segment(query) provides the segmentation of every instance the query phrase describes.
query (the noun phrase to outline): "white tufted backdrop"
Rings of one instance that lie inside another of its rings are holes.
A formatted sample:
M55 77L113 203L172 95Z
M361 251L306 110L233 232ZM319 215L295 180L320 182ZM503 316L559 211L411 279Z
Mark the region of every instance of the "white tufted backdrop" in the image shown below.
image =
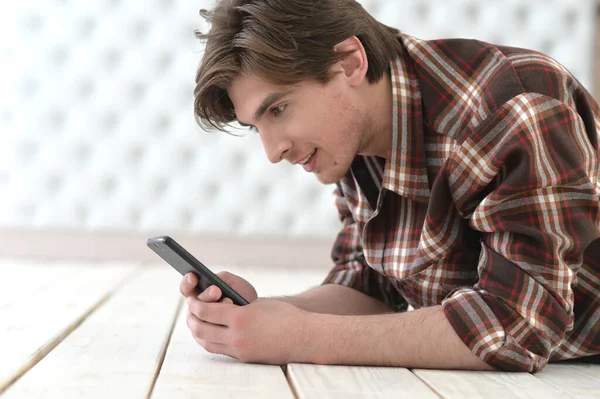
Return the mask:
M209 234L311 237L331 237L339 227L331 197L331 187L323 187L300 169L268 163L256 135L239 138L199 131L192 116L192 92L195 72L202 50L193 35L194 28L206 29L197 10L211 7L214 1L166 0L98 0L89 2L61 0L21 0L0 5L0 229L32 229L119 232L178 231L190 234ZM363 5L384 22L421 38L461 36L538 49L556 57L574 72L587 87L592 85L593 0L362 0Z

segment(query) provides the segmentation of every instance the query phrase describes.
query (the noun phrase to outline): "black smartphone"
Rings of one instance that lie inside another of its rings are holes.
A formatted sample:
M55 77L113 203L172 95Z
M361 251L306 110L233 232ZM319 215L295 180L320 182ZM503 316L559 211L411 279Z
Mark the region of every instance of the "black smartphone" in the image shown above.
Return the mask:
M221 289L223 298L229 298L237 305L246 305L250 303L240 295L180 245L175 240L168 236L161 236L148 239L147 245L164 260L183 275L185 275L190 272L194 273L198 278L198 288L202 291L212 285L218 286Z

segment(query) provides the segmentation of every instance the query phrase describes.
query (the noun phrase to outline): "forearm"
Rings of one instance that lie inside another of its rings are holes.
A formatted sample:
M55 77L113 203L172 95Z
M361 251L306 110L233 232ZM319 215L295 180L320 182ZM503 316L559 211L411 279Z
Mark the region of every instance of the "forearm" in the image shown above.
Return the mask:
M393 312L390 308L378 300L346 286L335 284L326 284L311 289L303 293L294 296L273 298L279 300L289 303L302 309L309 312L336 315L373 315Z
M311 337L306 337L307 349L304 353L305 357L297 362L325 364L396 366L414 368L462 369L473 370L495 370L471 352L458 336L446 318L440 305L428 308L407 312L384 315L358 316L309 315Z

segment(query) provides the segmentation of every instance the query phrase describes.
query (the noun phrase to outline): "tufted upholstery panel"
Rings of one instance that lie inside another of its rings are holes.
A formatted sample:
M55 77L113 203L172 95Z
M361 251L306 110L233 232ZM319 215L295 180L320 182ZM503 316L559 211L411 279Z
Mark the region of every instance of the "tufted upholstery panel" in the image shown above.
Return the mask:
M23 0L3 4L0 19L0 176L0 229L41 229L132 232L179 231L190 234L254 235L304 237L331 237L339 227L331 197L332 188L320 186L312 176L288 165L270 165L255 134L240 138L217 133L204 133L196 126L192 113L194 72L203 51L193 36L193 29L205 29L197 9L211 6L213 1L167 0L110 0L83 2L60 0ZM363 5L383 21L419 38L462 36L539 49L554 56L572 70L590 88L592 84L593 0L362 0Z

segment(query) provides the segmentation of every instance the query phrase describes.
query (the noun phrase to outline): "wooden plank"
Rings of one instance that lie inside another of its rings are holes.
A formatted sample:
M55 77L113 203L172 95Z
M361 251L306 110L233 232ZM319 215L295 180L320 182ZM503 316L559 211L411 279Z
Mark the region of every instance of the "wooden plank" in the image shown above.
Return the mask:
M434 390L445 399L480 398L490 399L497 398L501 399L512 398L532 398L537 399L541 397L545 399L556 398L570 398L574 397L548 385L529 373L487 372L434 370L413 370L413 373L426 383Z
M280 269L267 267L261 268L233 267L221 267L217 266L215 270L226 270L236 274L242 277L251 283L257 291L259 297L273 297L297 294L316 286L320 285L327 275L328 271L311 268L285 269Z
M580 399L591 398L600 398L600 365L596 364L576 363L550 363L543 370L535 375L540 380L564 392L566 392Z
M1 299L0 318L0 393L41 360L67 336L116 289L131 273L135 268L132 264L94 267L80 263L58 263L51 266L40 264L36 267L29 263L3 261L0 272L5 290Z
M206 353L192 338L185 321L185 307L176 326L163 365L152 394L152 398L190 398L194 397L245 398L290 398L294 397L284 374L279 366L244 364L228 357ZM324 276L323 272L312 270L300 270L293 272L283 270L227 267L213 267L215 271L224 269L244 277L254 285L260 296L275 296L298 293L320 283Z
M159 370L181 300L177 287L178 276L169 269L146 268L141 274L115 294L101 307L89 317L53 351L28 373L6 391L5 398L55 397L60 398L104 398L111 397L146 398L151 390L157 370Z
M289 379L299 399L313 399L330 398L335 399L358 398L436 398L440 397L406 368L382 367L359 367L298 364L289 364L287 370Z
M40 262L32 260L6 259L0 259L0 274L2 277L0 280L0 309L5 309L9 307L14 306L22 300L28 297L32 293L52 284L56 276L48 273L39 278L37 274L40 267Z
M186 312L184 306L172 336L163 365L155 385L151 398L166 398L171 399L205 397L234 398L272 398L292 399L293 395L289 387L284 374L279 366L245 364L229 357L207 353L194 341L186 325Z

